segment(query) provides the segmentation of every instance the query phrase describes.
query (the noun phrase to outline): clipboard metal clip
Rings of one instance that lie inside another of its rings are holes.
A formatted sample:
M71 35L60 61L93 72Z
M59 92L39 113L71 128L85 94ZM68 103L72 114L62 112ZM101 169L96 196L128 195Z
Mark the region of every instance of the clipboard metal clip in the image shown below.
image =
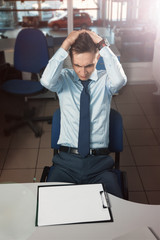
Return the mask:
M102 191L100 191L100 192L102 203L103 208L107 208L108 206L108 204L107 201L108 203L107 198L106 192Z

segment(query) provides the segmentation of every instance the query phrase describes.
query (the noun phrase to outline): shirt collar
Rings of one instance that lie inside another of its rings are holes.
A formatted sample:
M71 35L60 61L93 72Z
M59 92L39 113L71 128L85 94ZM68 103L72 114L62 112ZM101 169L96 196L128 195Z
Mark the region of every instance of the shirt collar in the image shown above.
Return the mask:
M98 76L97 69L95 69L91 75L90 78L91 80L96 81L98 80Z

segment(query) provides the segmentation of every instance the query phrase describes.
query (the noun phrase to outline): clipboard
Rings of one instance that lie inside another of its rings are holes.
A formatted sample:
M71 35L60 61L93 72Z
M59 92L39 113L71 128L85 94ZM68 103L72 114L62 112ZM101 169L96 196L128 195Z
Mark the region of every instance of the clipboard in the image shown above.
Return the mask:
M36 226L64 225L65 224L89 223L98 222L112 222L113 220L109 202L108 196L102 184L82 184L78 185L70 184L64 185L46 185L38 186L37 197L37 207L36 222Z

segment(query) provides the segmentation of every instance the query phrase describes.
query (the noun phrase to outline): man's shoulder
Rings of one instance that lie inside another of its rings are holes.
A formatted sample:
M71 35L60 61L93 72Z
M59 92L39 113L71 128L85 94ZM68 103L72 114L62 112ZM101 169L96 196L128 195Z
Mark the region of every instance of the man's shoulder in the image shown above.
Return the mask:
M97 70L98 81L99 80L105 79L106 81L107 75L107 71L105 70Z
M62 74L64 74L69 77L76 75L75 74L74 70L72 69L67 68L63 68L62 70Z
M77 82L78 80L77 76L74 70L73 69L63 68L61 74L62 78L66 81L66 80L70 82Z

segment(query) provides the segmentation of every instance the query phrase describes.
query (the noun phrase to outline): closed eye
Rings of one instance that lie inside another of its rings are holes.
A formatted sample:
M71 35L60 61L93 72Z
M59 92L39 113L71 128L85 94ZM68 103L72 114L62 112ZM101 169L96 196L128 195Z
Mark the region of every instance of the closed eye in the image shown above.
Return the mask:
M94 66L94 64L90 64L83 67L85 68L89 68ZM74 64L75 67L79 67L80 68L84 66L77 65L79 64Z

